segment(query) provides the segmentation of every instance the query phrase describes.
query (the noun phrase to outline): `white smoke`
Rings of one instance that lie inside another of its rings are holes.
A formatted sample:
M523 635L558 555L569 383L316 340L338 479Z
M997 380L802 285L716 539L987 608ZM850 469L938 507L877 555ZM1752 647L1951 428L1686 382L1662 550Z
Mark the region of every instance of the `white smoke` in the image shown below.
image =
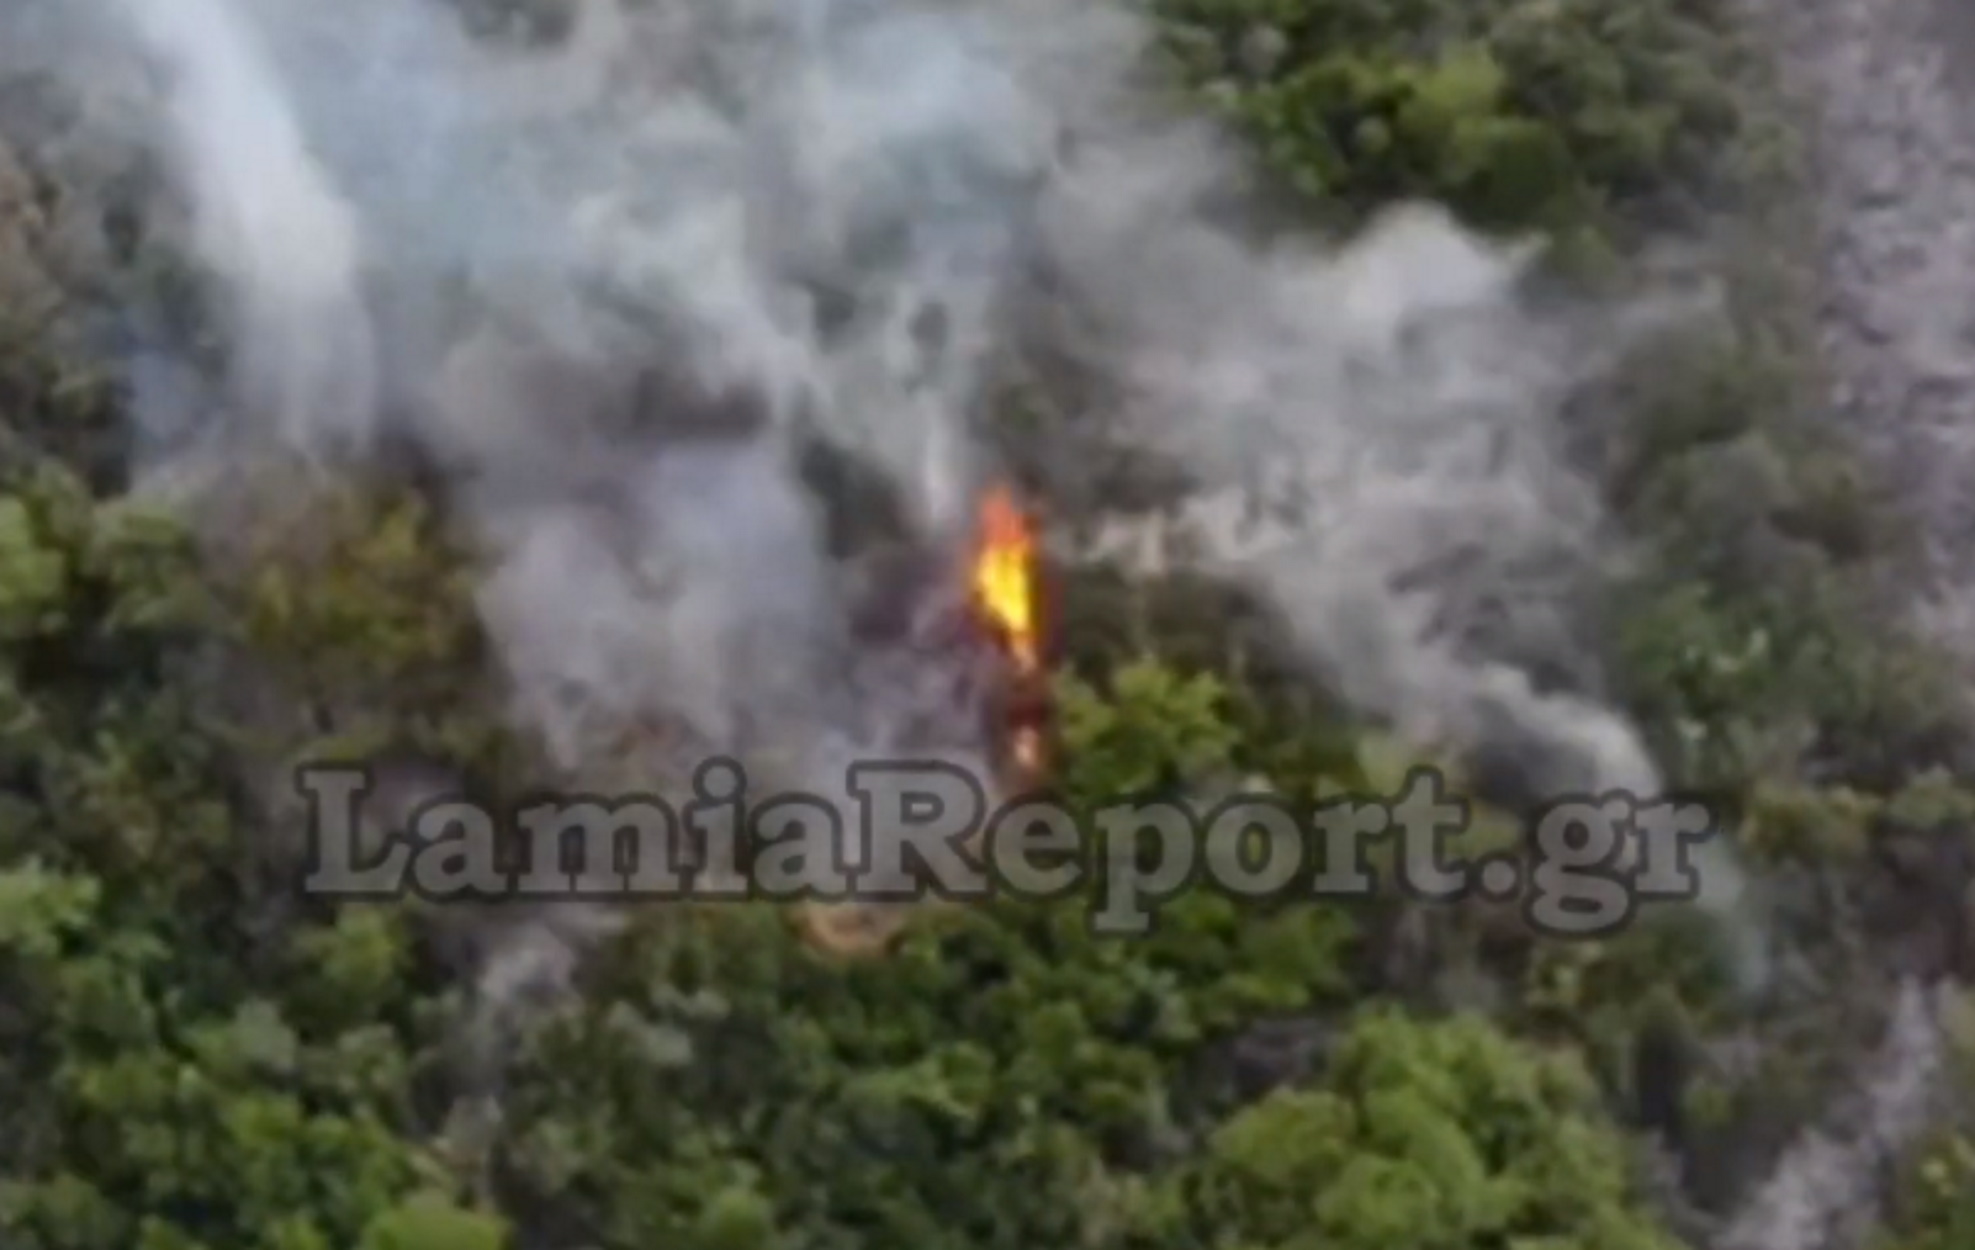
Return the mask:
M283 92L249 29L236 21L225 3L202 0L119 0L122 10L157 58L173 86L166 97L169 142L194 200L196 250L214 268L231 303L227 327L238 349L240 397L290 441L309 447L329 433L362 435L377 416L370 324L358 299L360 231L353 213L310 157Z
M916 541L938 552L961 541L985 462L981 432L1008 362L1039 344L1105 384L1079 429L1177 462L1196 480L1198 510L1232 498L1276 507L1268 544L1209 543L1212 567L1265 589L1345 696L1422 742L1472 746L1506 719L1535 749L1557 791L1656 790L1656 772L1629 725L1590 696L1543 693L1518 664L1467 647L1468 618L1495 611L1552 630L1569 576L1606 556L1596 498L1560 449L1564 402L1628 336L1623 315L1560 323L1531 313L1520 294L1529 250L1488 244L1427 209L1400 214L1344 249L1252 245L1214 222L1212 204L1245 173L1229 142L1143 81L1148 28L1120 6L985 0L591 0L560 49L532 55L475 42L442 0L102 0L111 24L169 72L159 135L195 208L195 250L230 299L235 408L310 454L346 454L389 430L446 466L490 560L482 607L516 691L516 713L576 769L630 726L662 718L696 749L772 754L812 783L857 751L979 752L938 658L852 638L850 597L797 468L802 439L819 438L885 475Z
M1124 323L1111 362L1124 383L1130 435L1184 462L1206 486L1171 517L1099 527L1094 551L1159 566L1180 560L1249 579L1269 593L1347 698L1424 744L1470 748L1504 725L1525 739L1547 794L1658 791L1658 773L1630 725L1590 697L1539 690L1524 667L1468 648L1463 633L1490 613L1507 614L1521 633L1569 651L1566 601L1572 578L1623 555L1610 542L1592 482L1568 468L1561 444L1566 403L1641 335L1697 310L1706 293L1551 321L1534 316L1519 293L1534 251L1490 244L1459 229L1443 211L1414 206L1390 212L1346 248L1328 253L1302 246L1259 254L1196 218L1159 226L1159 244L1115 243L1140 258L1104 253L1104 240L1064 250L1098 282L1131 283L1101 307Z
M1865 1063L1860 1088L1827 1127L1808 1131L1783 1154L1767 1180L1743 1203L1715 1243L1719 1250L1838 1250L1868 1243L1888 1170L1938 1115L1942 1092L1945 1043L1940 1016L1944 992L1909 980L1899 984L1885 1039Z

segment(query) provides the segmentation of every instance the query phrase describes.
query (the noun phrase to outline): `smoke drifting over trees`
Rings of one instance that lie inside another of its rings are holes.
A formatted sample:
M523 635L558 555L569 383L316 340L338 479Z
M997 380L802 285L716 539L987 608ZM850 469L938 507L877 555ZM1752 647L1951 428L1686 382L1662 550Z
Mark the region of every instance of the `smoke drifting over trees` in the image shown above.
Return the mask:
M1794 304L1789 191L1766 160L1773 116L1729 13L1669 0L1299 5L1173 0L1156 8L1015 0L601 0L525 17L425 0L19 0L0 13L0 455L0 778L23 819L0 839L0 981L25 1133L0 1155L0 1225L24 1246L706 1247L1331 1244L1835 1245L1855 1233L1825 1199L1878 1208L1879 1178L1954 1113L1950 979L1967 972L1966 722L1941 663L1870 606L1903 566L1849 452L1798 418L1807 340ZM1383 789L1413 763L1446 765L1497 824L1567 794L1695 789L1728 817L1698 908L1568 950L1505 915L1384 898L1361 914L1182 897L1159 935L1106 947L1070 904L935 910L885 963L842 968L795 943L774 908L339 906L295 896L297 760L373 760L382 821L446 793L678 790L708 756L741 757L769 783L836 795L857 758L935 758L995 777L994 650L956 629L984 490L1014 484L1043 526L1058 742L1050 785L1086 806L1135 788L1199 801L1257 776L1288 793ZM1858 1077L1879 1136L1797 1137ZM1651 1193L1628 1160L1650 1128L1688 1170ZM1922 1239L1954 1218L1916 1200L1888 1207Z

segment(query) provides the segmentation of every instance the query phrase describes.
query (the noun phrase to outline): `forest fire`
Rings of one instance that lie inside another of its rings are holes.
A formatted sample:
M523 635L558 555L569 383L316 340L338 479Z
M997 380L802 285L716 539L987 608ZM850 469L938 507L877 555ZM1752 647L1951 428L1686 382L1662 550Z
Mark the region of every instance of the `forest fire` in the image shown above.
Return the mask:
M998 775L994 791L1017 792L1038 784L1044 764L1044 729L1048 716L1038 565L1039 544L1034 523L1011 488L997 484L982 495L965 569L970 639L993 647L1001 677L987 709ZM914 903L874 901L806 902L798 913L808 942L837 955L871 955L886 951L903 930Z
M972 588L977 606L1002 645L1014 670L1014 687L1027 698L1019 699L1011 717L1009 747L1014 765L1031 778L1041 768L1042 736L1034 715L1025 715L1025 704L1036 696L1043 676L1039 644L1036 565L1037 545L1032 523L1009 488L995 485L982 498L972 570Z

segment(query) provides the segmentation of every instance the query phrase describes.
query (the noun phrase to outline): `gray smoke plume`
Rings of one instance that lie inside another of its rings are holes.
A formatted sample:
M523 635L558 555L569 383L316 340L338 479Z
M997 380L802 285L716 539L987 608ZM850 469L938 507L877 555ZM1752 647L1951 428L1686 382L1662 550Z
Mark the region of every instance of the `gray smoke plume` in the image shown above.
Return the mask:
M226 326L237 348L239 399L263 419L277 423L281 436L306 448L330 432L361 435L375 418L376 389L370 325L358 295L360 233L357 220L311 157L251 31L236 22L224 3L120 0L121 12L155 55L173 87L163 100L171 155L194 194L193 244L198 255L212 266L227 299Z
M1883 1195L1885 1178L1904 1150L1940 1115L1946 1047L1940 1016L1944 992L1908 980L1899 985L1885 1039L1864 1065L1858 1092L1833 1116L1830 1124L1807 1132L1785 1152L1766 1181L1743 1203L1715 1243L1717 1250L1848 1250L1868 1242Z
M1607 709L1574 695L1538 693L1525 670L1466 650L1462 630L1484 605L1526 614L1520 626L1568 643L1558 612L1567 591L1559 571L1584 570L1609 553L1592 484L1564 468L1559 415L1573 388L1594 374L1623 331L1587 343L1529 316L1515 294L1530 253L1484 245L1435 211L1416 208L1392 214L1340 255L1288 250L1259 257L1196 221L1168 228L1139 261L1105 257L1093 279L1143 284L1105 305L1130 320L1119 351L1134 435L1169 450L1219 491L1196 497L1177 522L1201 562L1254 580L1270 593L1352 703L1387 715L1414 740L1466 748L1504 731L1529 739L1550 796L1613 790L1652 795L1659 786L1653 766L1630 729ZM1088 246L1069 253L1084 264L1103 254Z
M1148 27L1121 6L981 0L591 0L557 48L522 52L474 39L443 0L100 0L71 20L165 72L155 134L193 207L192 248L227 295L233 376L224 400L257 430L317 457L359 454L388 435L442 467L487 556L484 617L514 686L516 714L578 772L639 724L667 723L671 772L695 751L776 759L787 779L839 793L841 762L861 752L978 761L967 679L932 635L938 601L887 640L857 635L859 573L827 542L825 516L799 469L817 444L877 475L908 543L954 563L988 459L983 430L1012 359L1043 352L1101 383L1054 458L1069 462L1089 438L1170 459L1195 483L1194 526L1224 500L1268 510L1267 542L1210 541L1208 563L1269 593L1343 694L1422 743L1468 747L1512 733L1552 791L1656 790L1656 772L1629 726L1590 695L1543 691L1521 663L1468 645L1479 617L1506 614L1518 632L1558 640L1570 580L1610 555L1590 485L1567 468L1560 440L1565 400L1638 330L1631 309L1562 323L1532 313L1520 293L1530 251L1484 243L1428 209L1399 214L1345 248L1254 244L1215 222L1245 171L1226 140L1146 81Z

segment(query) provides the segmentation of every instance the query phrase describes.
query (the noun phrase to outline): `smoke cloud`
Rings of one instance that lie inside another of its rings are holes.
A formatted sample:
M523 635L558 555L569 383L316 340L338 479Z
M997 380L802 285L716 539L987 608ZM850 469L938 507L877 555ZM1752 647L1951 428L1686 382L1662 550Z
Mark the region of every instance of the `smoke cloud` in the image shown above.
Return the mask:
M840 789L828 776L859 751L977 760L985 745L967 709L971 679L933 637L940 596L891 637L858 635L858 573L828 541L825 511L800 474L817 445L875 474L908 542L940 563L964 544L1000 387L1017 361L1042 355L1095 382L1087 410L1041 430L1045 461L1074 462L1091 440L1169 459L1192 480L1192 502L1157 526L1191 530L1208 566L1265 590L1313 659L1355 704L1423 743L1468 749L1513 734L1550 790L1656 789L1656 772L1629 725L1587 693L1548 693L1514 657L1473 643L1487 621L1562 649L1572 582L1609 555L1595 496L1561 447L1565 401L1637 331L1633 310L1545 319L1521 295L1530 251L1481 241L1430 209L1403 211L1345 247L1255 243L1216 222L1246 170L1226 139L1147 82L1148 29L1120 6L989 0L591 0L554 48L528 51L473 37L442 0L93 0L40 46L118 45L162 75L146 141L167 156L191 211L190 247L223 293L231 372L212 397L234 430L321 458L364 456L395 439L440 466L489 563L481 604L524 722L575 772L642 723L674 725L660 773L708 750L778 760L790 780Z

